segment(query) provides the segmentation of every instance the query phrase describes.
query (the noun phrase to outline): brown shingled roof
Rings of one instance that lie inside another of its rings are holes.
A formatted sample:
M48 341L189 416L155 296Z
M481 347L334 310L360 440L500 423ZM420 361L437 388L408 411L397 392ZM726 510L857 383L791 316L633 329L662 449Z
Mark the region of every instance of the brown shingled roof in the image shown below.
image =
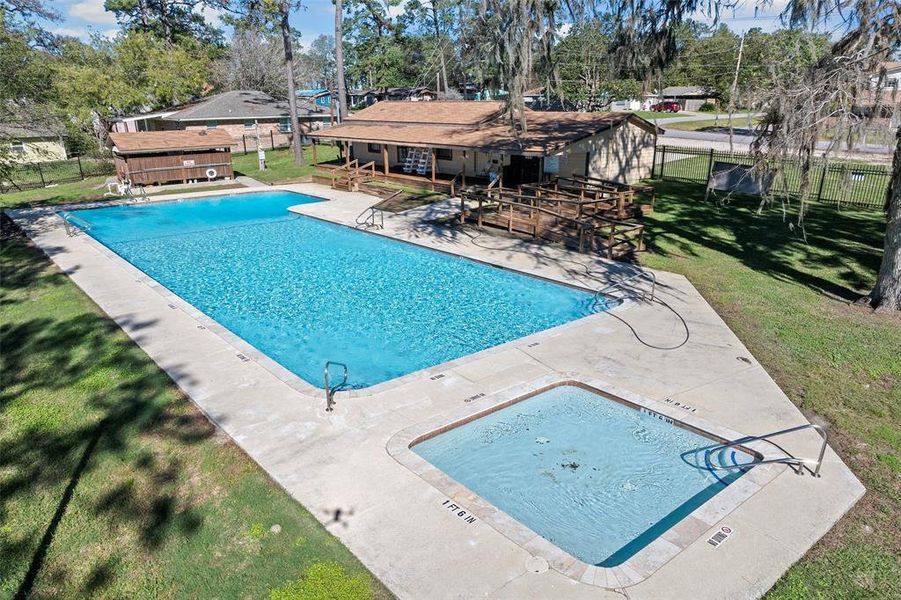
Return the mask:
M159 151L190 150L198 150L225 147L230 147L234 142L231 136L225 130L215 129L197 131L175 130L167 131L110 133L110 138L118 154L129 154Z
M556 153L566 145L627 122L653 132L660 131L654 125L630 113L544 112L526 110L527 131L515 134L503 116L503 103L433 101L420 103L402 102L378 103L346 120L341 124L308 134L319 139L379 143L397 145L444 148L466 148L543 155ZM386 104L378 113L370 109ZM364 119L357 118L367 112ZM407 111L412 105L417 107Z
M346 121L389 122L397 123L474 126L496 119L503 113L505 106L503 102L491 101L480 102L466 101L383 101L372 105L350 116Z

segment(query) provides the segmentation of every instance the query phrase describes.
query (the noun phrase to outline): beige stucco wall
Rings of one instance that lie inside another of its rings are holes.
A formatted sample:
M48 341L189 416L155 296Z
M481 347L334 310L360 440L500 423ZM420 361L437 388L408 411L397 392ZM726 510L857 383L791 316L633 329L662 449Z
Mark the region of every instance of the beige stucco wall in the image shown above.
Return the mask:
M28 163L44 162L60 160L65 160L67 157L64 145L59 140L40 139L35 138L22 140L24 147L24 153L14 152L12 155L17 162Z
M630 123L601 133L571 145L564 150L560 158L559 176L584 175L629 183L650 177L653 158L655 135ZM586 174L586 153L590 153L588 161L588 170Z
M629 183L648 178L651 172L655 139L654 135L630 123L620 126L572 144L560 154L559 176L585 175ZM465 167L466 176L486 176L493 160L497 161L496 171L510 162L509 156L469 150L465 153L461 150L454 150L451 161L437 160L437 172L454 176ZM369 152L367 143L353 142L353 156L363 164L374 161L380 168L383 164L382 152ZM399 165L396 146L389 145L389 166L394 167ZM586 153L589 153L588 170L586 174Z
M470 176L486 176L493 160L497 161L497 170L505 164L509 164L509 157L498 154L490 154L473 150L464 151L455 149L452 153L452 160L437 160L436 164L437 172L448 175L455 175L465 168L465 175ZM369 152L367 143L353 142L353 156L363 164L373 161L380 167L384 166L382 152ZM396 167L402 165L398 159L397 146L389 145L388 149L389 167Z

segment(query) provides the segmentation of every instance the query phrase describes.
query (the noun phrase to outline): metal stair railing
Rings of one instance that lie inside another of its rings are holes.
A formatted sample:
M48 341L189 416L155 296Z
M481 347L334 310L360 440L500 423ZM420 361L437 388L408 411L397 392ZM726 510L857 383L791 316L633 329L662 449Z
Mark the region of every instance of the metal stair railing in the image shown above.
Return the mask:
M324 368L324 385L326 396L326 412L332 412L335 403L334 398L335 393L347 386L348 368L346 364L333 361L327 361ZM332 365L343 367L343 378L341 383L334 386L330 385L330 375L329 370Z
M713 470L727 470L744 469L767 464L785 464L797 467L796 472L803 475L803 469L807 469L814 477L820 477L820 471L827 446L828 436L826 429L819 425L809 423L757 436L749 436L735 440L706 449L704 457L706 468ZM711 463L710 456L714 453L720 453L734 447L750 443L756 441L765 441L773 445L787 456L771 459L766 459L744 464L721 464L715 465ZM794 456L773 442L771 438L800 431L812 428L819 433L822 438L822 442L817 459L799 458Z
M68 212L64 211L57 214L64 223L65 231L68 237L73 237L77 234L79 230L90 231L91 225L89 222Z

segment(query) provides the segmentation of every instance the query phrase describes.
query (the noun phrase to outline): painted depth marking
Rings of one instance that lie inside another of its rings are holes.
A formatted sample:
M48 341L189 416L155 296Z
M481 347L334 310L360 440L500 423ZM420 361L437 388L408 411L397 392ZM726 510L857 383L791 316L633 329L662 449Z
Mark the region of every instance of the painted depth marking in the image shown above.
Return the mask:
M658 413L644 407L640 407L640 411L645 414L660 420L668 424L674 424L674 420L670 418Z
M467 524L471 524L477 521L477 518L448 499L442 503L442 506L453 512Z
M434 381L445 377L445 374L441 373L443 374L440 374L430 377L430 380Z
M463 402L468 403L483 397L485 396L485 393L479 393L463 400L465 401Z
M696 408L688 404L673 400L670 398L665 398L665 403L669 404L675 407L680 408L689 412L696 413Z
M707 543L715 547L719 546L723 543L732 535L733 531L730 527L724 526L707 540Z

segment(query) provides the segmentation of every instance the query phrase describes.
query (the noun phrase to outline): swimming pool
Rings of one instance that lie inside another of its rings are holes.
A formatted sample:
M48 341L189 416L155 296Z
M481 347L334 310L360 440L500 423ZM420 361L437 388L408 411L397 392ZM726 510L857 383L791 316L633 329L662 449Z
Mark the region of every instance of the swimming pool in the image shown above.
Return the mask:
M309 383L321 388L323 365L329 360L347 363L351 388L367 387L590 315L600 309L589 292L289 212L288 207L323 200L290 192L276 191L157 203L138 204L83 210L72 213L89 224L87 233L164 286Z
M618 402L577 385L559 385L433 436L412 445L413 452L508 515L579 560L602 568L621 565L744 474L741 470L712 472L704 467L703 450L717 443L649 410ZM756 459L738 450L728 459L744 465Z

